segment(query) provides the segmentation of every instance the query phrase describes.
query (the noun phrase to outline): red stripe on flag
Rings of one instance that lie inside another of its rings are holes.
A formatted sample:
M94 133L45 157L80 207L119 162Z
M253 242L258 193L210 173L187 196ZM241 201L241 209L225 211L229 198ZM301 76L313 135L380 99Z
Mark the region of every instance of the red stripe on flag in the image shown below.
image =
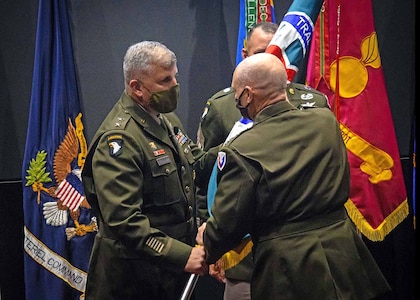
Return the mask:
M285 67L286 69L287 77L290 82L292 81L297 71L289 68L286 68L286 64L284 59L283 56L283 52L281 48L278 46L273 44L268 46L265 52L268 53L270 53L274 55L279 58Z
M78 209L84 198L75 188L64 179L60 184L56 194L57 196L63 203L66 206L71 210L74 211Z

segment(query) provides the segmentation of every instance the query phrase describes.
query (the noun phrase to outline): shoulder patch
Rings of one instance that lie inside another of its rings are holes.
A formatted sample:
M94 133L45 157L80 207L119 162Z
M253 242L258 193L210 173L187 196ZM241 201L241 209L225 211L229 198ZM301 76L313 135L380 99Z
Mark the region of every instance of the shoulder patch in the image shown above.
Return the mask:
M218 151L217 163L218 169L221 171L224 167L226 164L226 153L222 151L220 151L219 153Z
M203 118L207 115L208 111L208 106L206 106L204 109L203 113L202 114L201 118ZM209 105L211 104L209 103L208 101L206 105Z
M116 157L120 155L122 153L123 149L123 142L122 135L111 135L107 137L107 141L109 149L109 152L112 157Z

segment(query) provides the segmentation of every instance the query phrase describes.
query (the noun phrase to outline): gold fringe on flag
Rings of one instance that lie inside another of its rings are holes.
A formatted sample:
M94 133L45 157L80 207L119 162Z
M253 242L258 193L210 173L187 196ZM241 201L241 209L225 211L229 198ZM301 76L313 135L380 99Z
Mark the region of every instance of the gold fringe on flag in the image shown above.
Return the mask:
M350 198L349 200L345 203L345 207L350 218L356 226L359 231L370 240L375 242L378 241L383 241L386 235L388 234L409 215L409 208L407 198L390 214L389 214L377 228L373 228L364 217Z

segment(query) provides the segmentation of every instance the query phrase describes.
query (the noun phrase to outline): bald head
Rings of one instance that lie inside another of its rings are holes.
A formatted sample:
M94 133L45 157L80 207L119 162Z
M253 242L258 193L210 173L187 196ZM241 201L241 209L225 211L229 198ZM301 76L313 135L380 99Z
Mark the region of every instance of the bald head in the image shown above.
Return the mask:
M233 76L233 84L236 80L238 85L244 85L251 84L259 86L278 86L285 87L287 83L287 75L283 64L276 56L266 53L259 53L249 57L238 64ZM231 85L236 87L236 84Z
M267 53L258 53L247 58L238 64L233 74L232 82L232 86L235 90L235 97L241 106L247 108L248 115L252 119L264 108L279 101L286 100L286 95L287 75L283 63L274 55Z

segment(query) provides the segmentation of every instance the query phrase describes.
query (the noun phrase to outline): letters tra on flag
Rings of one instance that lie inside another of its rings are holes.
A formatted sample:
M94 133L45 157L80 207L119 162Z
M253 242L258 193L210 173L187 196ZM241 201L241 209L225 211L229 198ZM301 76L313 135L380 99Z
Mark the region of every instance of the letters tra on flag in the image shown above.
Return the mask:
M23 167L24 254L25 290L27 300L38 300L83 299L86 282L88 263L93 240L97 230L96 221L85 198L80 175L87 151L78 93L67 7L67 1L59 0L39 0L34 66L30 110Z
M236 57L236 66L242 61L242 56L241 51L245 46L247 33L255 24L263 22L271 22L275 23L274 0L240 0L240 7L239 24L238 37Z
M408 204L400 157L386 90L374 21L371 1L359 0L348 1L326 0L319 16L312 41L307 71L307 84L327 94L330 104L340 123L343 138L347 148L350 166L351 180L350 197L345 205L350 217L362 234L372 241L380 241L409 215Z
M283 63L286 68L288 79L291 82L298 70L309 48L313 32L315 22L322 6L323 0L315 0L311 1L303 0L294 0L282 20L277 31L268 46L265 52L276 55Z

